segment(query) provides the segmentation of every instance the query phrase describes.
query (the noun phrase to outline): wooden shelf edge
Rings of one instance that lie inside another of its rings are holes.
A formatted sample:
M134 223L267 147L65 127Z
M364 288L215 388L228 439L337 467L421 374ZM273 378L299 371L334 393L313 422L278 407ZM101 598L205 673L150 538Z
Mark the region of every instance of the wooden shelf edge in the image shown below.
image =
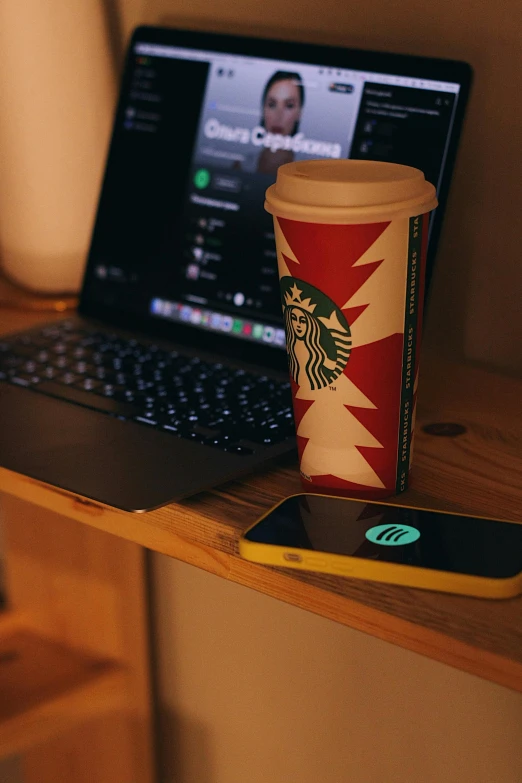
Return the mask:
M149 521L149 514L127 512L89 500L0 467L0 493L8 494L66 517L133 542L145 548L174 557L226 578L228 573L228 554L198 543L187 540L168 529L161 529ZM186 507L177 507L175 503L170 509L177 509L176 516L181 516L186 520L200 521L203 515ZM208 522L212 524L213 520L209 517Z
M365 633L505 687L522 692L522 663L479 647L390 613L385 612L329 590L267 567L247 562L235 554L217 550L204 544L186 539L171 530L147 523L147 514L131 514L86 501L36 481L0 468L0 490L105 531L131 540L143 546L195 566L216 575ZM189 525L192 518L201 520L201 516L187 507L179 508L172 506L173 517L182 516Z
M72 726L125 707L126 671L114 662L93 658L40 635L25 625L23 616L15 612L3 612L0 616L0 758L22 752L60 734Z

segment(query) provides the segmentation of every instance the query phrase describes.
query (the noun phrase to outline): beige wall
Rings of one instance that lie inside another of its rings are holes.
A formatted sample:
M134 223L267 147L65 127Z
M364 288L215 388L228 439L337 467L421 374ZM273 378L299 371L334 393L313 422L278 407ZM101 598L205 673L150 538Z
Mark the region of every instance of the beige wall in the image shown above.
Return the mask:
M162 699L164 783L431 783L520 783L522 779L522 696L510 691L285 604L166 557L155 558L155 584L157 595L157 649Z
M154 557L158 664L164 744L164 783L361 783L519 783L522 779L522 696L485 682L162 557ZM522 357L514 335L522 333L522 309L517 306L522 277L518 248L521 165L518 144L522 118L520 52L522 14L520 0L501 0L493 5L477 0L455 0L345 3L334 0L215 2L192 0L191 4L164 0L121 0L126 30L137 21L173 23L191 17L191 26L212 29L279 31L284 36L468 59L475 67L476 79L441 248L428 321L427 341L444 352L472 357L521 373Z

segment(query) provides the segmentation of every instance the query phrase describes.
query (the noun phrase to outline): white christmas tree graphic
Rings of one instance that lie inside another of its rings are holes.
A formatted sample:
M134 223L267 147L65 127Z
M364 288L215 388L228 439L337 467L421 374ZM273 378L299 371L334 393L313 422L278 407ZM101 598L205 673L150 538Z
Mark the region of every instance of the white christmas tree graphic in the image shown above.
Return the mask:
M383 489L384 485L357 447L383 448L382 446L345 406L375 409L375 405L343 374L335 382L335 393L329 387L315 391L300 387L296 396L301 399L316 400L303 417L298 428L298 435L308 439L301 460L301 472L308 476L329 474L354 483Z
M355 263L354 267L381 262L366 281L341 308L343 310L364 305L368 305L351 326L353 347L369 344L383 339L397 333L402 333L404 328L404 309L393 293L404 296L407 271L404 261L408 252L408 234L399 220L398 220L391 223L381 235Z

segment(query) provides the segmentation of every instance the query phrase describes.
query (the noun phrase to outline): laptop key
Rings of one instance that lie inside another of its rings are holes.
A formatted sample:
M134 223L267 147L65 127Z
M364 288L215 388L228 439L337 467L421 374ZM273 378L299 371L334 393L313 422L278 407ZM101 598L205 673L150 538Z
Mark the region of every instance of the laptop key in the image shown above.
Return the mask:
M58 383L62 383L66 385L70 385L76 383L79 379L73 372L67 372L60 376L56 379Z
M147 424L150 425L155 426L159 425L157 421L151 418L146 418L148 417L144 416L139 415L134 417L134 421Z
M68 365L68 363L66 357L62 356L58 358L54 360L53 359L52 365L58 369L65 369Z
M75 384L76 388L82 389L86 391L93 391L101 386L101 382L93 378L89 377L85 377L79 381Z
M22 386L28 387L33 385L34 383L38 383L39 379L33 376L25 374L19 373L10 377L10 382L17 385Z
M246 456L254 454L254 449L240 444L226 444L223 449L228 452Z
M180 432L181 422L175 420L173 421L168 421L160 422L160 427L168 432L171 432L179 435Z

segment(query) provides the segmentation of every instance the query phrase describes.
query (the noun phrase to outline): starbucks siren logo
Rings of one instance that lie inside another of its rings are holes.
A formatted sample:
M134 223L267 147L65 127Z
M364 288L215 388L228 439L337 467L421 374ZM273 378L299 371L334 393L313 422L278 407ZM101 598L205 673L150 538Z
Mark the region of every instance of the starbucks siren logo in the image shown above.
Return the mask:
M285 324L290 373L299 386L308 386L312 390L324 388L341 375L348 361L351 350L351 335L349 325L340 309L321 291L305 282L290 276L286 276L280 279Z

